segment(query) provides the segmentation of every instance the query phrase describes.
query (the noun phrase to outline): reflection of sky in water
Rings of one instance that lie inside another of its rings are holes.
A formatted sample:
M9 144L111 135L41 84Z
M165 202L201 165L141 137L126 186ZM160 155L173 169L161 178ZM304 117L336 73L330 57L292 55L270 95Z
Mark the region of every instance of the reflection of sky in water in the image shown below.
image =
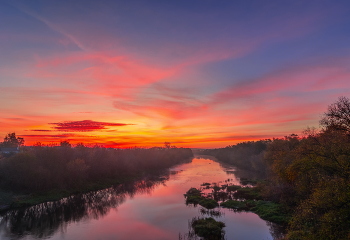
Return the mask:
M87 219L75 221L71 221L64 227L62 227L53 234L50 239L140 239L146 240L163 239L178 239L179 233L183 234L188 232L188 221L197 216L200 216L199 207L186 206L183 194L191 187L198 187L205 182L213 183L230 179L234 179L229 183L240 184L233 174L227 174L223 168L218 163L208 159L198 158L194 158L192 163L180 165L170 170L179 172L170 176L170 180L156 186L151 193L144 192L135 194L133 198L127 197L125 202L105 214L94 219ZM267 224L256 215L252 213L235 213L226 209L222 209L223 215L217 219L226 223L226 235L227 239L272 239ZM22 239L34 239L28 235ZM5 230L1 227L0 231Z

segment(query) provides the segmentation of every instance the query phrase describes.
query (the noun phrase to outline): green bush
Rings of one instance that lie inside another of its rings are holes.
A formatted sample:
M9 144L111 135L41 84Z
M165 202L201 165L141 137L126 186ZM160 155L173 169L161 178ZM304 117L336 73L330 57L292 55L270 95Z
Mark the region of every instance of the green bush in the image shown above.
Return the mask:
M227 186L227 188L226 188L228 192L236 191L237 190L241 188L240 186L234 185L229 185L231 186Z
M244 187L246 188L241 188L237 189L237 191L233 194L234 198L239 199L240 199L262 200L262 197L258 188L254 187L250 188L251 187Z
M205 198L203 199L200 201L199 200L199 205L200 205L208 209L212 209L219 206L218 202L212 199Z
M221 208L222 207L231 209L242 210L246 209L246 205L244 201L228 200L220 204Z
M225 226L225 224L210 217L210 218L197 219L192 222L192 227L197 235L204 238L205 239L212 240L217 239L219 240L223 238L224 231L222 230Z

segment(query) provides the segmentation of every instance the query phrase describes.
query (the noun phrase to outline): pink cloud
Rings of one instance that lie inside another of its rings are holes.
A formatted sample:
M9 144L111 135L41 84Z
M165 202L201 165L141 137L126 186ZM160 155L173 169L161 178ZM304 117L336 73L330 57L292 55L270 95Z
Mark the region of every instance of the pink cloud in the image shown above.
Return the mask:
M315 91L348 88L349 86L347 81L350 77L350 70L345 68L330 66L332 65L322 65L318 66L300 66L292 68L288 68L282 71L270 74L256 80L244 83L216 93L212 97L214 103L223 103L237 99L240 99L265 95L268 94L272 94L275 96L282 92L296 92L303 93Z
M37 71L31 74L37 77L54 76L56 75L68 78L68 79L76 77L82 74L90 79L97 80L99 84L113 85L113 83L123 83L120 85L128 85L132 84L143 85L158 81L175 74L176 69L172 68L163 68L146 64L141 60L133 59L127 56L115 55L115 56L101 52L99 53L77 53L66 56L56 57L52 59L40 60L37 65Z

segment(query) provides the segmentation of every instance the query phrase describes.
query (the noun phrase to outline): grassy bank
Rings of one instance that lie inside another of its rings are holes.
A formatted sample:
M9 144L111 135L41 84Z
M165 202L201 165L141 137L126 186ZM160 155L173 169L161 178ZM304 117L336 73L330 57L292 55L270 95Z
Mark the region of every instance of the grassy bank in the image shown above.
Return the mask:
M12 191L0 190L0 212L6 210L30 206L46 202L52 201L56 201L69 196L77 194L86 193L92 191L96 191L104 189L121 184L127 183L139 180L141 180L147 176L160 176L162 171L154 171L152 172L145 172L132 175L125 177L118 178L112 179L106 179L96 182L88 182L78 188L66 189L53 189L48 191L32 192L32 193L17 191Z

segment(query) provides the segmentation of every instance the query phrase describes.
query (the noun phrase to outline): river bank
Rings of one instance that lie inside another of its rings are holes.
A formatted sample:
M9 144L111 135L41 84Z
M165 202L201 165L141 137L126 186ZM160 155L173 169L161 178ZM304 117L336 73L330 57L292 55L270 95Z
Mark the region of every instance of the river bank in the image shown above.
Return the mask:
M254 240L271 239L277 234L278 226L263 220L257 215L251 212L237 212L224 208L217 209L221 213L206 210L200 206L186 206L183 194L190 188L199 186L205 182L218 182L229 179L235 185L239 184L239 179L232 173L235 169L221 166L218 162L204 156L193 157L190 162L177 165L171 168L168 177L164 176L163 180L156 179L152 181L137 181L132 183L120 184L112 188L80 194L70 196L59 201L48 202L25 208L16 209L0 214L0 238L5 240L14 239L36 239L49 238L53 240L59 240L63 238L67 240L80 239L139 239L150 240L173 239L191 239L187 235L189 231L189 222L195 218L206 218L211 217L220 222L224 222L227 227L224 228L227 239L250 239ZM136 227L140 231L135 231Z
M51 201L57 201L70 196L74 195L87 193L92 191L96 191L108 188L122 184L130 183L135 181L139 181L146 178L150 176L162 178L160 177L165 174L166 170L161 171L156 171L144 172L124 177L112 179L105 179L98 182L89 182L78 188L68 189L55 189L48 191L30 193L22 192L16 192L10 191L0 190L0 212L10 210L26 207L32 206L38 204Z

